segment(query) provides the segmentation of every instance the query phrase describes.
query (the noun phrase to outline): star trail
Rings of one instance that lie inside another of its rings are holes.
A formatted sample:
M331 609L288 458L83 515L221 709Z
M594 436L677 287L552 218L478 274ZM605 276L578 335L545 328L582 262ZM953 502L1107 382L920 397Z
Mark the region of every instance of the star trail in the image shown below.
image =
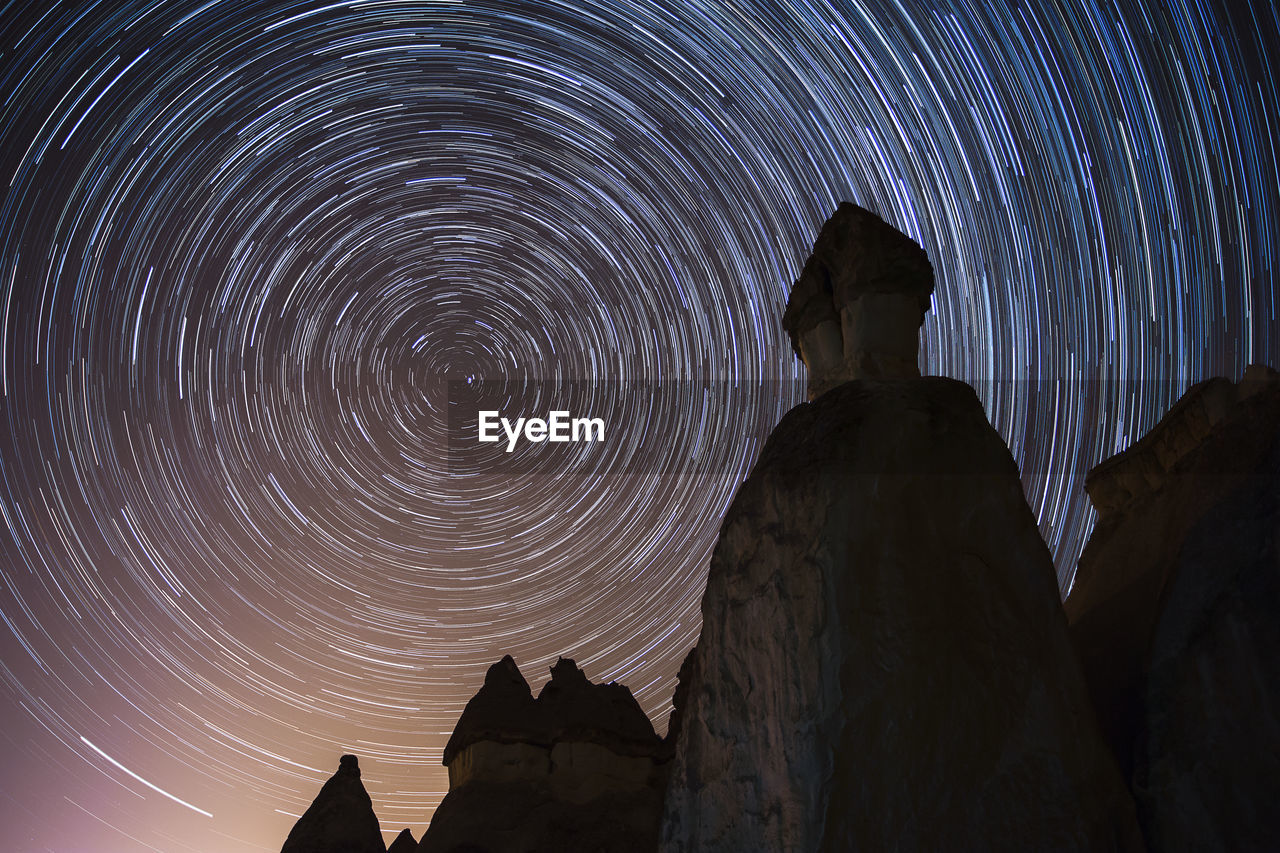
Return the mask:
M345 750L357 753L388 840L405 825L419 834L448 786L440 752L489 663L510 652L537 688L558 654L576 658L592 679L626 682L663 732L677 667L699 632L698 605L720 519L774 423L804 397L804 373L781 327L782 306L823 220L846 198L871 208L925 246L939 277L921 336L922 370L972 382L1014 455L1065 591L1092 522L1083 473L1142 434L1193 381L1280 359L1275 270L1280 193L1276 10L1270 2L774 2L518 0L352 0L344 2L8 2L0 16L0 412L0 619L4 763L0 823L15 851L275 851ZM449 417L462 391L520 386L525 415L543 415L559 388L609 425L609 439L554 467L523 446L518 466L461 455Z

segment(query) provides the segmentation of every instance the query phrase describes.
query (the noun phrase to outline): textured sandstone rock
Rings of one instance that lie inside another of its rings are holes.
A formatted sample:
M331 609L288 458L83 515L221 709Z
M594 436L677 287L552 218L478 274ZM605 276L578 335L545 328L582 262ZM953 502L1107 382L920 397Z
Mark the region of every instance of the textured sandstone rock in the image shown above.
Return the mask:
M547 747L528 744L481 741L469 746L458 754L449 766L450 789L459 788L473 782L525 782L546 786L555 797L567 802L584 803L602 793L635 791L649 785L654 774L655 762L653 757L620 755L604 747L585 741L563 741Z
M311 805L295 824L282 849L282 853L386 853L386 848L370 798L361 781L357 757L353 755L342 755L338 770L324 785Z
M1223 378L1215 378L1193 385L1151 431L1123 452L1099 464L1087 474L1085 486L1093 504L1103 515L1118 512L1131 503L1158 490L1170 472L1184 456L1196 448L1234 405L1237 395L1237 386Z
M869 211L845 201L821 228L811 255L793 287L783 320L794 348L810 369L809 392L810 400L845 381L862 378L907 378L920 376L917 362L918 330L929 307L934 280L932 267L922 247Z
M1105 850L1140 849L1129 796L1097 730L1069 640L1050 555L1039 534L1009 451L988 421L972 388L950 379L849 382L790 412L776 428L728 513L714 554L702 607L704 627L676 701L679 727L662 825L662 850L707 853L940 849Z
M414 839L410 829L406 828L401 832L387 849L387 853L414 853L418 848L418 842Z
M509 655L490 668L482 688L466 707L445 750L444 760L449 769L450 791L440 805L418 849L434 853L481 849L493 853L568 850L649 853L655 849L667 749L628 689L617 684L592 684L572 660L560 659L551 670L552 677L536 698Z
M497 783L475 782L449 792L436 811L418 849L427 853L517 853L653 853L657 846L657 822L662 800L660 789L647 789L630 794L602 793L586 804L567 803L555 797L546 788L524 783Z
M1153 470L1151 459L1158 456L1158 476L1125 493L1125 501L1102 500L1099 517L1066 606L1100 719L1123 767L1131 771L1140 820L1151 850L1274 849L1280 844L1280 822L1273 815L1280 794L1280 612L1280 375L1255 365L1238 386L1220 378L1193 387L1156 428L1125 453L1103 464L1090 479L1137 479L1128 469Z

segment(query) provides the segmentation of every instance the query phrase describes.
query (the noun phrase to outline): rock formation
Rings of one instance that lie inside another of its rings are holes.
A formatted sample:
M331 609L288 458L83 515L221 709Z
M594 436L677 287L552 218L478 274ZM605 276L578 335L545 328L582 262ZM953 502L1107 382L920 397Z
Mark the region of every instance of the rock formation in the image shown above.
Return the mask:
M663 743L628 689L618 684L592 684L572 660L560 659L551 670L551 678L536 698L512 658L508 655L489 669L483 687L467 705L445 749L444 762L449 771L450 790L435 813L418 849L427 853L480 850L490 853L563 850L628 853L655 850L667 753Z
M1195 849L1274 849L1280 841L1280 822L1272 816L1280 787L1280 643L1280 374L1254 365L1238 385L1219 378L1193 386L1151 432L1129 449L1091 471L1085 486L1100 513L1066 605L1073 634L1106 735L1131 778L1144 833L1152 851Z
M842 204L821 229L812 253L791 291L783 321L795 350L809 368L809 399L813 399L836 385L857 378L918 378L918 330L931 303L934 280L932 267L922 247L871 212L848 202Z
M338 770L324 785L311 805L295 824L282 849L282 853L387 853L378 820L373 810L371 799L362 783L357 757L349 754L341 756Z
M815 381L816 400L793 409L778 425L725 517L702 603L703 627L677 701L680 726L663 818L660 850L711 853L932 849L1140 850L1132 802L1097 727L1067 632L1051 558L1025 500L1016 466L970 386L948 379L867 379L834 384L863 368L846 360ZM812 371L822 363L804 335L832 319L813 303L815 277L828 277L843 321L858 293L876 293L886 279L913 280L891 313L914 335L929 292L918 278L928 267L906 239L864 212L843 205L824 229L788 310L788 325ZM898 346L890 359L869 358L884 373L910 375L916 360ZM843 322L845 354L859 325Z
M845 203L824 226L788 304L784 324L810 372L810 399L780 421L724 519L702 602L703 633L681 668L668 737L661 740L626 687L591 683L572 660L560 659L537 698L509 655L491 667L443 751L451 786L419 845L406 829L388 851L439 853L843 853L854 850L1161 851L1280 848L1280 822L1271 817L1280 792L1280 452L1280 373L1252 366L1238 385L1219 378L1194 386L1145 438L1089 473L1085 486L1100 514L1064 613L1049 552L1026 503L1015 463L968 384L918 375L915 344L932 289L932 269L919 246L867 211ZM354 757L348 755L290 834L282 853L382 853L384 844Z
M393 840L391 845L387 849L387 853L415 853L418 848L418 841L414 839L410 829L406 828Z

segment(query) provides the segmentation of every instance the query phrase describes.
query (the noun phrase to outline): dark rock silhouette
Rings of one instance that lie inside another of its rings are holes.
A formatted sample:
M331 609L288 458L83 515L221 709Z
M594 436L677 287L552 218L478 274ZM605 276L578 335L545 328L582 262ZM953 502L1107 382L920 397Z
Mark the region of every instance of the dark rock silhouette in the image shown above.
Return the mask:
M373 810L371 800L361 781L357 757L349 754L341 756L338 770L324 785L311 805L295 824L282 849L282 853L387 853L378 820Z
M387 849L387 853L414 853L418 848L418 841L414 839L410 829L406 828L401 832Z
M479 692L469 701L443 753L450 777L450 787L417 849L437 853L573 850L628 853L655 850L667 750L628 688L615 684L593 684L572 660L560 659L551 669L552 677L536 698L509 655L491 667Z
M658 739L649 720L626 687L616 684L592 684L572 660L560 658L551 669L552 677L535 700L527 682L510 656L506 656L489 668L483 687L467 705L444 750L444 764L452 766L457 755L475 742L528 744L548 748L559 742L594 743L620 755L654 756Z
M1280 822L1272 816L1280 787L1280 635L1280 374L1254 365L1238 386L1220 377L1192 387L1151 432L1128 450L1091 471L1086 486L1100 513L1065 608L1104 730L1124 768L1130 773L1144 833L1152 850L1217 849L1275 849L1280 843Z
M529 686L512 657L508 654L488 669L483 686L468 703L443 751L443 763L448 767L460 751L476 742L517 743L530 742L545 746L550 743L550 726L543 708L536 703Z
M778 425L725 517L702 603L703 627L676 704L680 729L664 809L661 850L675 851L833 851L907 849L1140 850L1130 796L1100 735L1070 643L1050 555L1027 505L1013 459L970 386L944 378L841 381L843 367L817 382L817 400L793 409ZM863 212L842 205L819 239L810 267L881 271L881 279L911 280L899 309L910 315L911 357L895 349L900 365L914 364L914 334L928 299L918 247ZM796 287L789 312L816 292L806 273ZM808 362L803 321L788 325ZM836 303L852 288L832 275ZM861 231L842 222L871 222Z
M918 378L918 330L930 305L934 282L933 269L923 248L870 211L845 201L823 225L810 256L791 292L782 322L796 351L809 367L809 396L811 400L844 381L863 378Z
M667 733L664 738L664 752L668 755L672 755L683 731L683 721L689 699L689 686L695 679L697 659L695 646L686 656L677 674L677 685L672 698L672 709L669 719Z
M660 849L667 851L823 851L954 848L1089 850L1140 849L1131 801L1096 727L1060 605L1052 560L1026 504L1015 464L970 387L950 379L849 382L784 416L728 513L712 562L697 645L669 784Z
M572 660L559 659L537 698L510 655L491 666L443 751L451 786L419 844L406 829L388 851L439 853L843 853L854 850L1154 851L1280 848L1280 822L1271 817L1280 792L1280 423L1280 373L1252 366L1238 385L1219 378L1195 385L1145 438L1089 473L1085 486L1100 514L1064 611L1051 558L1025 499L1016 465L971 387L951 379L918 376L915 345L933 287L932 268L919 246L868 211L844 203L824 226L788 304L784 325L810 372L810 402L794 408L776 427L726 515L710 565L700 638L681 668L667 737L660 739L627 687L591 683ZM345 757L293 830L282 853L366 853L384 846L354 755Z

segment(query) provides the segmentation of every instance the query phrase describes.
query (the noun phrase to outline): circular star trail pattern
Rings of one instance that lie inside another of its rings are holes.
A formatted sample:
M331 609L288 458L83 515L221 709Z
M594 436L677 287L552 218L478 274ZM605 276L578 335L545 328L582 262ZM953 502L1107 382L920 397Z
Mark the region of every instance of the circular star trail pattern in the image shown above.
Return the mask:
M1276 14L1270 4L999 3L427 2L168 2L4 6L0 258L0 408L4 413L0 600L6 752L0 815L17 849L273 851L345 750L358 752L384 829L422 828L447 787L441 747L488 664L510 652L536 687L557 655L575 656L592 679L626 682L662 731L678 664L699 631L698 603L719 522L769 430L803 395L803 373L780 326L782 305L822 221L846 198L872 208L925 246L939 278L921 340L924 371L972 381L1013 452L1066 590L1093 517L1081 488L1084 471L1146 431L1192 381L1279 359L1274 255L1278 212ZM601 446L581 446L571 473L524 465L455 465L449 406L466 382L532 385L540 401L565 382L616 430Z

